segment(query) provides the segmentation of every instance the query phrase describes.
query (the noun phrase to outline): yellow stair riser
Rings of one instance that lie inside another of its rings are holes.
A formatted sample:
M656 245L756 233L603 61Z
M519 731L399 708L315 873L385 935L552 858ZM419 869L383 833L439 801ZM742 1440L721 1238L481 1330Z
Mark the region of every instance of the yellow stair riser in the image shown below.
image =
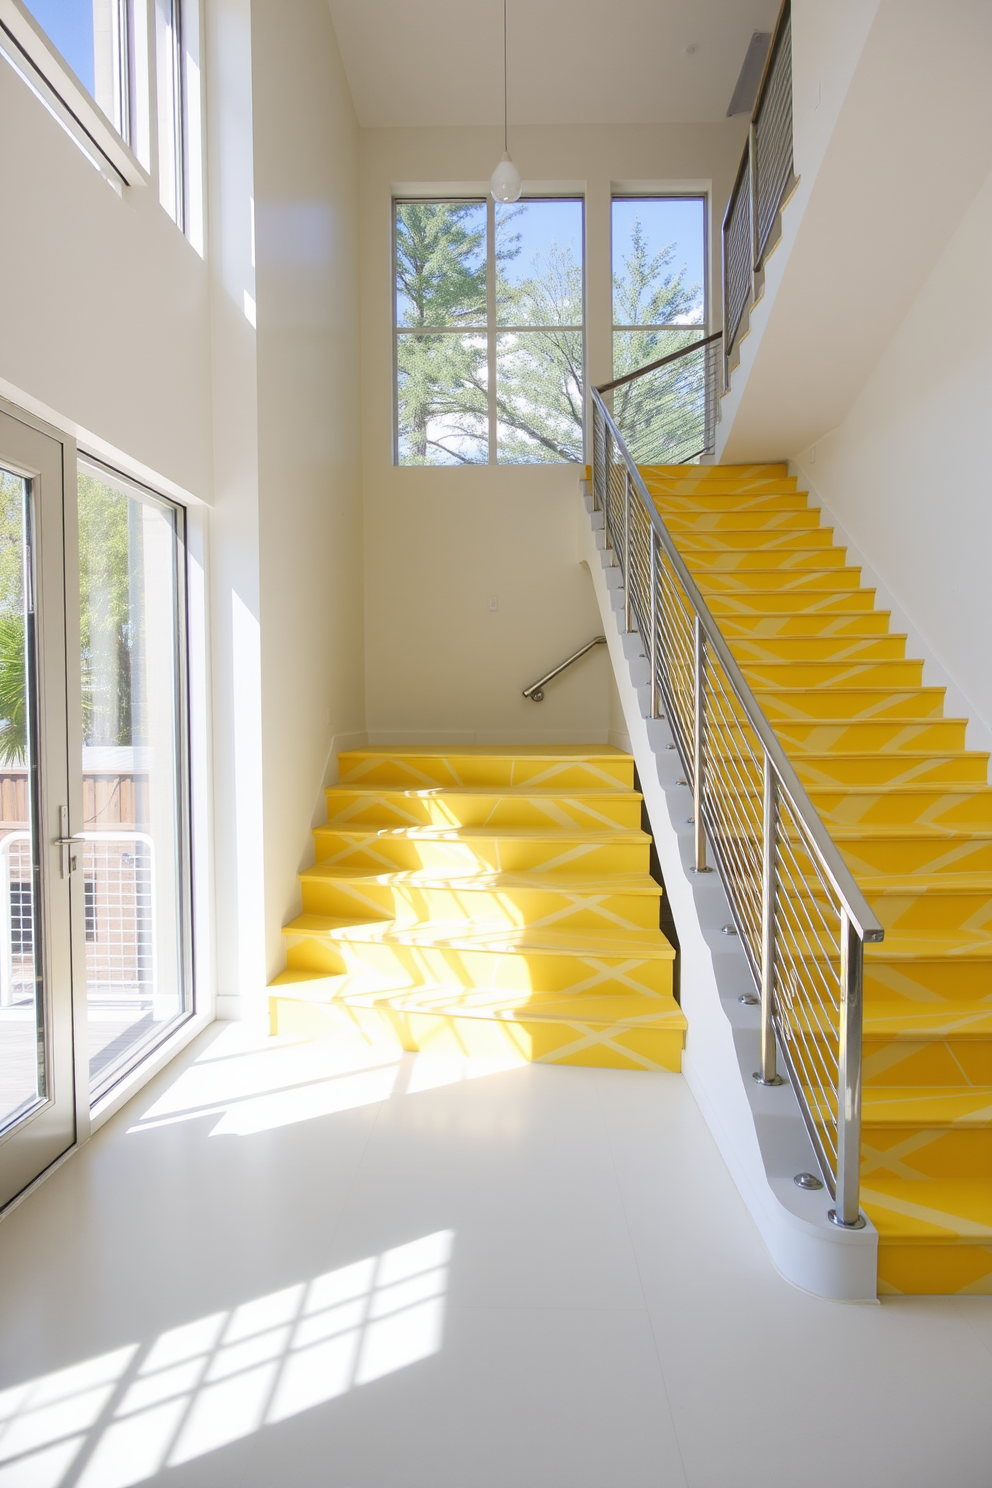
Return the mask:
M795 613L788 609L783 613L743 613L737 603L732 607L723 599L710 605L714 614L719 614L721 630L733 649L739 644L793 639L798 640L812 636L838 641L888 637L889 616L886 612L867 609L852 609L848 603L839 611L810 611Z
M806 662L782 659L769 661L746 660L741 663L746 679L752 688L777 690L881 687L899 689L922 687L922 662L913 660L811 660Z
M807 786L811 801L830 832L858 830L871 834L873 829L897 826L918 826L939 829L946 833L955 831L980 832L992 828L992 791L988 787L956 788L944 785L895 787L888 791L878 787L823 787ZM725 778L721 783L721 799L732 803L738 818L757 820L760 815L761 792L756 789L749 792L727 790ZM710 777L721 769L714 761Z
M799 768L804 753L836 752L862 754L869 751L908 751L915 754L924 751L963 751L965 742L966 724L964 720L935 717L897 720L853 719L827 723L779 718L775 723L775 732Z
M687 465L683 463L651 462L639 467L645 475L655 479L674 480L691 479L701 483L731 481L737 486L758 479L796 479L789 476L788 462L783 460L768 461L730 462L714 464Z
M475 1058L675 1072L680 1072L683 1034L677 1030L631 1029L600 1024L578 1029L565 1024L520 1017L512 1021L446 1014L410 1013L379 1007L352 1007L343 1002L311 1003L275 996L270 999L273 1032L296 1038L318 1038L333 1035L357 1038L378 1050L383 1047Z
M658 928L660 894L614 894L605 889L600 895L517 889L484 890L467 887L393 887L368 881L336 882L302 874L303 912L344 918L364 915L421 922L474 922L485 925L538 926L587 931Z
M729 548L714 550L681 545L684 558L691 571L706 576L705 583L709 584L712 576L735 573L763 575L773 571L785 578L797 573L845 570L846 549L831 547L736 551Z
M908 1124L897 1127L878 1126L871 1122L863 1122L861 1178L867 1183L877 1179L880 1174L893 1173L903 1177L965 1179L981 1172L992 1173L992 1126L950 1128Z
M838 687L827 689L753 689L759 705L771 723L811 720L845 721L859 718L874 722L879 720L904 718L916 720L940 716L944 700L944 688L887 689L883 688Z
M621 787L633 789L633 761L626 755L587 759L567 757L559 760L546 757L459 754L454 748L450 753L426 754L391 752L387 755L362 751L343 752L339 757L339 783L402 789L418 789L432 786L482 788L526 788L568 791L597 790Z
M831 596L852 593L862 594L860 587L860 569L848 567L784 570L763 568L722 572L696 563L690 554L685 561L705 597L715 597L752 594L763 596L770 594L796 596L801 602L793 608L799 612L803 597L822 598L826 590Z
M289 968L329 975L362 973L385 983L412 986L428 980L453 987L489 987L522 994L528 991L570 993L595 990L599 994L633 991L661 996L672 994L672 961L653 958L588 956L562 954L465 949L431 945L406 945L396 942L376 943L321 940L315 937L291 938L287 958Z
M866 1014L873 1003L890 1004L898 1001L936 1003L951 1003L959 1007L969 1003L978 1006L992 994L992 956L930 955L899 957L886 952L886 943L866 945L863 981ZM839 986L839 958L817 957L815 964L815 980L831 988Z
M862 877L859 884L873 912L886 931L916 935L992 933L992 895L988 889L941 888L940 874L922 878L917 892L874 892L870 878ZM802 901L808 905L817 904L828 922L837 912L823 892L814 895L808 884Z
M530 838L488 837L442 840L402 833L348 833L320 827L314 831L316 858L349 871L374 872L425 869L455 872L519 872L566 871L585 874L649 872L649 838L608 843L587 843Z
M966 1244L938 1245L904 1245L880 1242L878 1254L878 1295L992 1295L992 1242L987 1246Z
M853 784L859 785L954 784L986 785L988 777L988 756L975 752L919 753L890 751L858 754L793 754L793 763L801 780L808 787Z
M696 479L692 477L662 476L646 470L644 477L650 494L668 500L683 498L701 500L722 496L753 498L763 496L798 495L795 477L755 477L742 482L729 478ZM806 503L804 494L801 499Z
M679 539L684 535L695 537L710 533L732 532L741 533L746 531L774 535L784 532L804 533L821 531L818 512L811 511L807 508L781 511L739 511L713 512L697 510L689 517L678 510L674 503L663 515L669 531Z
M708 554L766 555L769 561L762 566L771 567L776 566L778 554L786 559L796 551L823 553L826 549L838 555L832 562L843 563L844 549L833 544L833 529L815 526L808 526L802 529L784 529L777 531L756 527L737 529L725 527L715 532L700 531L698 527L691 527L679 536L679 550L687 557L691 554L701 558Z
M871 623L868 618L873 609L874 592L861 588L820 590L813 588L798 590L757 589L741 586L735 591L732 582L719 591L713 585L701 584L710 610L723 629L725 619L731 623L744 618L750 632L753 621L768 617L771 625L773 617L780 624L796 625L804 632L821 620L824 624L841 623L853 616L858 625Z
M764 663L782 663L803 664L829 662L840 664L846 662L900 662L905 660L906 637L900 635L859 637L805 636L731 637L730 647L737 661L745 668Z
M863 1044L863 1075L865 1084L875 1090L883 1090L888 1086L903 1087L913 1084L918 1086L985 1085L992 1084L992 1035L983 1039L940 1039L916 1040L880 1038L866 1032Z
M408 791L391 791L384 787L361 791L342 786L327 790L328 824L346 826L397 827L410 826L525 827L603 831L615 825L635 830L641 827L642 797L619 791L583 798L561 794L549 799L508 794L473 794L433 788L430 794Z
M671 515L687 519L697 516L706 517L729 516L735 518L743 513L761 516L794 513L808 514L809 510L804 496L790 493L743 496L725 492L706 494L697 493L680 495L657 491L649 492L659 513L667 521Z
M952 933L959 930L992 934L992 892L987 888L970 892L962 890L951 892L925 892L927 886L940 882L935 876L921 886L920 892L873 894L863 880L861 887L866 890L873 912L886 930L920 934Z
M881 835L854 838L854 834L834 832L834 837L845 861L857 880L868 887L873 876L879 874L903 876L912 873L935 874L992 873L992 837L988 834L935 834L931 836Z

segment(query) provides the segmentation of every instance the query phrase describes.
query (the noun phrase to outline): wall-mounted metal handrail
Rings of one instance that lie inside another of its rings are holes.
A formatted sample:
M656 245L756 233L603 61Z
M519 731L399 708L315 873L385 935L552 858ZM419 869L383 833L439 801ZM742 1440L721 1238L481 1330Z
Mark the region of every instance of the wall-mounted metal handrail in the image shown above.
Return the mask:
M626 627L640 631L651 670L651 714L664 709L693 795L696 871L705 871L708 845L723 879L746 958L761 995L762 1031L759 1082L769 1086L782 1083L776 1068L776 1037L836 1208L830 1215L842 1226L858 1226L861 1060L861 1013L864 944L883 940L884 933L821 819L735 659L599 393L592 392L593 498L623 577Z
M523 696L537 702L543 700L544 694L543 689L545 685L563 672L576 661L600 644L607 644L605 635L599 635L575 652L533 684L523 690Z
M598 386L595 390L601 395L637 380L661 367L679 360L696 352L701 348L721 340L723 332L717 331L693 343L643 366L630 373ZM692 328L679 326L672 329L685 330Z

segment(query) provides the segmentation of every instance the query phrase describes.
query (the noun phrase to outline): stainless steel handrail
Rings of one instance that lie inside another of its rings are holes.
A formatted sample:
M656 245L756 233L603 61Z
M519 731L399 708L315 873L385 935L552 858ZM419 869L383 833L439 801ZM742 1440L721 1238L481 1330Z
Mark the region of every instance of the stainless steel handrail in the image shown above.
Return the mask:
M580 658L600 644L606 644L606 638L603 634L595 638L575 652L529 687L524 689L522 695L536 702L543 700L544 694L543 689L546 684L555 678Z
M665 701L675 743L693 790L696 872L707 872L707 842L714 848L750 967L761 994L761 1068L754 1077L767 1086L782 1083L776 1069L776 1034L817 1155L837 1207L830 1216L844 1227L860 1227L859 1180L863 944L882 941L884 933L822 821L734 657L598 391L592 391L593 497L624 579L626 628L640 630L650 657L652 717ZM746 730L751 729L760 753L752 749Z
M597 386L597 392L604 394L634 381L662 367L698 351L703 348L722 339L722 331L717 331L678 350L638 368L634 371ZM679 330L692 330L691 326L677 326L669 328Z
M748 137L723 221L723 273L725 304L726 362L725 379L729 379L730 359L740 335L748 307L757 300L764 263L782 205L795 186L793 139L791 15L790 0L784 0L771 40L750 123Z

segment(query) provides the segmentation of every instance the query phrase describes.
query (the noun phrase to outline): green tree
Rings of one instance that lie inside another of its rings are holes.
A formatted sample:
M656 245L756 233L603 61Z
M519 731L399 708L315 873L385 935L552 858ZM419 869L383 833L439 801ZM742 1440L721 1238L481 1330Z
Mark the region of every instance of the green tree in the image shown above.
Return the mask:
M134 698L140 691L135 673L143 648L143 584L141 532L128 497L93 477L80 474L78 484L81 656L85 743L101 745L128 745L140 743L140 720L134 715Z
M485 328L487 311L485 210L476 203L413 203L396 206L396 289L399 326L436 331L432 334L399 336L397 361L401 455L404 464L434 464L440 455L466 463L485 462L487 419L486 371L487 359L485 330L473 334L437 334L436 327ZM431 434L441 424L444 442Z
M26 706L26 644L23 593L25 485L21 478L0 469L0 765L18 767L25 758L27 741Z
M636 218L629 249L614 277L614 324L636 328L614 332L614 377L621 377L696 342L704 333L692 323L702 321L701 285L686 282L686 269L674 269L675 245L671 243L652 255L641 222ZM613 415L633 456L641 461L663 463L697 451L705 408L705 382L702 356L687 358L617 389L613 396ZM683 321L685 329L657 329L675 321Z

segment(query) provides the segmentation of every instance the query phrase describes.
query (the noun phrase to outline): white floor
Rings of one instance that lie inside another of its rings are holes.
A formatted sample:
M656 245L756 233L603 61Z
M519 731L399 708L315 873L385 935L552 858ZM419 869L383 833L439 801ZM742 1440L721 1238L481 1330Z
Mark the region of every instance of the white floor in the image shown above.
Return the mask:
M678 1077L537 1067L491 1068L414 1056L352 1056L322 1045L254 1044L240 1026L216 1025L0 1224L0 1488L123 1488L147 1482L184 1488L712 1488L987 1488L992 1481L992 1302L985 1299L905 1299L870 1307L830 1304L799 1293L776 1276L686 1087Z

